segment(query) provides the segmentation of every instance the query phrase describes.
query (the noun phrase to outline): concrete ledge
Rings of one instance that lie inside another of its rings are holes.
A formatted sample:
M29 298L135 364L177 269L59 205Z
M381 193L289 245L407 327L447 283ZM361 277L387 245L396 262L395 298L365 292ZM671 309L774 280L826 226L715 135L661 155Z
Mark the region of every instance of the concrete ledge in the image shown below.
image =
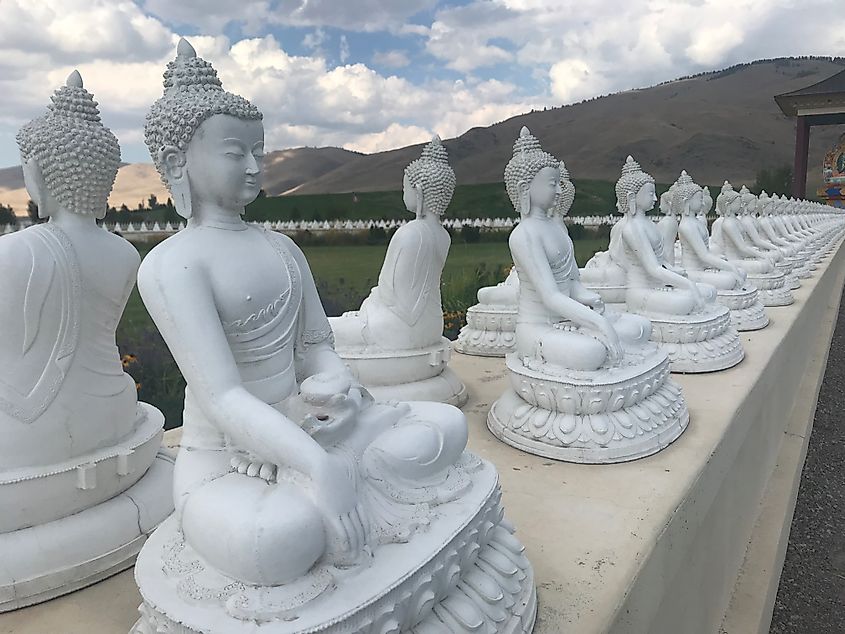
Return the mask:
M449 364L466 384L471 396L464 409L470 426L470 447L498 466L508 516L515 525L536 571L539 611L535 633L579 632L714 633L721 627L733 634L767 630L812 419L845 276L845 249L839 248L796 293L793 306L767 309L772 324L762 331L740 333L747 357L735 368L711 374L675 377L685 391L691 414L690 428L664 452L635 462L611 465L566 464L523 453L498 441L486 428L485 419L491 404L508 386L504 360L456 355ZM130 630L140 599L129 571L91 587L53 601L0 616L0 633L118 634ZM171 443L180 434L175 430L166 435Z

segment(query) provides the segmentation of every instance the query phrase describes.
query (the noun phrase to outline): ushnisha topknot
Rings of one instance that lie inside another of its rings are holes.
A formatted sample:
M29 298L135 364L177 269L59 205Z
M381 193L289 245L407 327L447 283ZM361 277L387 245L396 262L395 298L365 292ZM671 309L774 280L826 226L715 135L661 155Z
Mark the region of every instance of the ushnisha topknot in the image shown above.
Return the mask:
M252 103L240 96L225 91L212 65L198 56L189 42L183 38L178 42L176 59L168 63L164 76L164 94L152 106L146 117L145 141L154 163L165 185L169 187L159 153L170 145L185 152L196 130L207 119L218 114L230 115L243 120L262 120L262 114Z
M439 216L443 215L451 200L456 184L456 178L454 172L448 162L448 154L439 136L435 135L432 140L424 147L420 158L413 161L406 167L404 173L408 178L412 187L419 187L422 191L424 200L428 210Z
M684 203L692 198L697 194L702 192L702 188L690 177L686 171L682 171L679 177L670 189L671 193L671 204L672 208L675 213L684 213Z
M628 195L636 196L642 187L648 183L654 184L655 180L652 176L642 170L639 163L629 155L622 169L621 177L617 182L615 188L617 199L617 208L620 213L625 214L628 210Z
M560 161L559 167L560 171L560 179L561 193L557 196L553 207L552 214L563 217L567 216L574 201L576 191L575 187L570 178L570 175L563 161Z
M539 140L531 134L527 127L523 126L513 148L513 156L505 168L504 177L507 193L515 209L519 212L519 183L524 182L530 184L539 171L547 167L555 169L560 169L560 161L552 155L542 150Z
M107 202L120 164L120 148L117 139L110 130L102 125L96 101L84 87L81 75L75 70L70 74L65 85L53 94L46 114L24 125L16 136L23 161L34 159L40 170L48 191L59 205L74 213L95 215L100 218L105 214Z
M723 185L719 194L716 199L716 210L719 215L724 215L727 210L728 205L734 200L740 196L740 194L734 190L730 182L726 180Z

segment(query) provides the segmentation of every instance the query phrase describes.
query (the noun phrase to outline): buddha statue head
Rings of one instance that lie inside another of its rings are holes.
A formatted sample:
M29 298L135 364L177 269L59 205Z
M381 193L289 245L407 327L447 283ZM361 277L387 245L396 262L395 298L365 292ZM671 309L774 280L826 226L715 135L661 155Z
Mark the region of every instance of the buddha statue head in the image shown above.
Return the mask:
M773 212L774 203L774 199L770 197L766 191L762 190L758 198L758 210L761 215L770 216Z
M439 136L435 135L431 142L424 147L420 157L412 162L405 168L403 180L403 201L407 209L419 217L429 214L441 217L450 203L456 184L455 174L448 162L448 154Z
M256 198L260 190L261 163L263 156L263 125L261 112L243 97L224 91L215 71L210 63L198 57L190 43L183 39L178 43L176 59L168 64L164 76L164 94L152 106L146 118L145 142L163 182L171 193L177 212L186 219L191 217L196 206L212 205L242 213L244 206Z
M682 171L679 177L670 189L672 196L671 206L676 212L680 212L684 216L695 216L701 211L703 202L703 195L702 188L693 181L686 171Z
M655 181L653 177L642 170L639 164L629 154L622 169L622 174L615 187L617 199L617 208L620 213L634 215L647 212L654 208L657 198L655 192Z
M44 218L60 210L101 219L106 213L108 197L112 189L120 161L120 150L117 139L101 122L97 105L91 93L84 89L82 78L77 70L68 77L66 84L55 92L46 114L22 126L16 137L20 150L26 188L31 198L38 206L40 217Z
M570 175L563 162L564 161L560 161L560 192L556 198L553 208L553 214L561 218L565 218L568 214L574 201L576 191L575 187L570 178Z
M674 211L672 204L672 188L670 187L667 191L662 193L659 198L659 208L661 212L665 215L672 215Z
M537 138L532 135L526 126L522 128L513 148L513 155L505 168L504 177L507 193L515 209L523 216L529 214L532 208L542 209L548 216L554 215L556 199L561 195L561 164L559 160L542 149Z
M700 214L705 216L709 213L713 206L714 202L708 186L702 187L702 208Z
M757 196L750 192L747 186L743 185L739 193L741 200L741 209L740 213L744 216L751 215L753 216L756 212L758 204Z
M725 181L716 200L716 210L718 215L727 217L734 216L739 212L742 202L740 194L734 190L730 182Z

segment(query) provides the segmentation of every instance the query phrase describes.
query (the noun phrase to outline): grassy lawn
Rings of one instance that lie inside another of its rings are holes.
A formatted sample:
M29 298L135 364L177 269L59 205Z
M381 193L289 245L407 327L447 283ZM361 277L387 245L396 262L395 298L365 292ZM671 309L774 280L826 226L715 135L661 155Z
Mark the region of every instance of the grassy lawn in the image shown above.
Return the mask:
M355 309L376 283L387 245L370 246L305 246L303 250L308 260L329 314L338 314L343 311ZM490 283L503 280L505 276L504 269L512 264L507 242L454 243L451 247L442 278L444 301L454 301L453 295L464 291L463 287L474 279L476 271L480 268L487 272L492 279ZM120 325L120 329L132 331L152 324L135 288L132 293ZM593 239L575 241L576 258L581 267L597 250L606 248L607 240ZM144 244L135 244L143 258L151 247Z

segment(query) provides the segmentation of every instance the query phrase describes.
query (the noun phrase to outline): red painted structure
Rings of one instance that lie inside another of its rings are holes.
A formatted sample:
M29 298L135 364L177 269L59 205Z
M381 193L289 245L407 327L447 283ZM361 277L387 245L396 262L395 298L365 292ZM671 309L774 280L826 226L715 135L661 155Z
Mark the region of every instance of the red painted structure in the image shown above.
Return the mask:
M775 96L774 99L784 114L790 117L796 117L796 139L794 159L792 195L797 198L805 198L808 163L809 140L811 127L819 125L832 125L845 124L845 70L810 86L788 93Z

